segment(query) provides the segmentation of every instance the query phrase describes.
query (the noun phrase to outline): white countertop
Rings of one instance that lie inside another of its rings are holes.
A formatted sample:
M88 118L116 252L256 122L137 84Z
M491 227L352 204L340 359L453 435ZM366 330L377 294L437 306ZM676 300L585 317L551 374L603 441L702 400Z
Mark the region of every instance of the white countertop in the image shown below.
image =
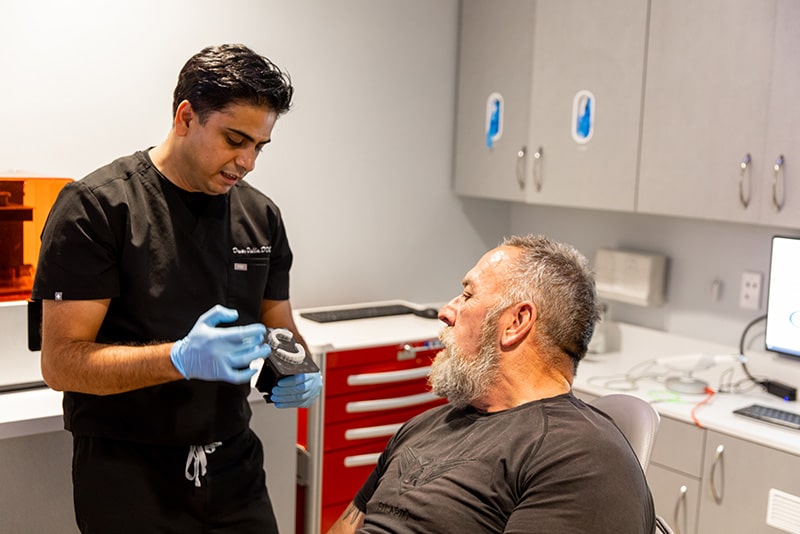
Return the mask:
M611 352L588 355L580 365L574 385L574 390L598 396L618 392L633 394L652 402L661 415L692 423L692 409L703 427L768 446L800 456L800 432L746 419L732 414L734 409L755 403L781 408L800 413L798 402L787 402L756 389L744 394L717 393L703 405L697 406L708 395L680 394L668 391L662 376L682 373L652 363L653 358L699 354L735 354L739 350L735 347L711 343L626 324L609 323ZM331 323L317 323L300 317L301 309L296 314L298 328L314 353L435 339L443 325L440 321L407 315ZM0 394L0 439L61 430L63 426L61 402L63 394L47 389ZM753 375L778 380L796 387L800 385L800 361L785 359L772 354L748 350L748 368ZM738 362L717 365L704 370L695 372L693 376L707 380L711 389L718 390L721 381L736 382L745 376ZM641 376L656 371L659 376L641 377L631 385L621 380L626 374ZM260 395L254 391L250 401L261 401Z
M3 439L56 431L63 429L62 394L47 388L0 394L0 439Z
M302 334L312 352L321 353L333 350L365 348L364 347L438 339L438 333L445 324L437 319L428 319L409 314L360 320L320 323L300 317L300 313L307 311L318 311L330 309L330 306L296 311L295 318L299 332ZM431 307L438 309L438 305L426 306L400 300L393 300L348 306L354 308L371 305L400 304L419 309Z
M756 403L800 413L798 402L787 402L758 388L754 388L745 393L715 393L706 403L699 405L709 395L676 393L666 387L664 376L687 375L654 362L655 358L686 355L736 355L738 347L710 343L625 324L610 324L616 331L617 345L614 351L602 354L589 354L580 365L573 387L577 391L599 396L614 393L628 393L652 402L661 415L693 424L692 409L698 422L703 427L800 456L800 431L784 428L734 415L732 410ZM792 360L769 353L747 349L747 369L756 377L777 380L795 387L800 387L800 360ZM712 390L718 391L721 385L739 382L745 375L739 361L714 365L707 369L693 372L692 376L706 380ZM624 380L625 375L644 377L630 382ZM673 366L685 370L685 364ZM744 387L749 388L751 383L743 383Z

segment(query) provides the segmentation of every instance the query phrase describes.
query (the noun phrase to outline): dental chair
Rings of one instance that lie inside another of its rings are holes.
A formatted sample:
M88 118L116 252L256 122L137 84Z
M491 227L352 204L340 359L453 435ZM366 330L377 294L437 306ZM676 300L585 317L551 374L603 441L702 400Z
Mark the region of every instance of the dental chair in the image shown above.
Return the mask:
M635 396L624 394L611 394L592 400L590 404L602 411L612 418L629 442L637 456L643 471L647 469L656 435L660 422L660 416L651 404ZM656 515L656 531L665 534L676 534L660 516Z

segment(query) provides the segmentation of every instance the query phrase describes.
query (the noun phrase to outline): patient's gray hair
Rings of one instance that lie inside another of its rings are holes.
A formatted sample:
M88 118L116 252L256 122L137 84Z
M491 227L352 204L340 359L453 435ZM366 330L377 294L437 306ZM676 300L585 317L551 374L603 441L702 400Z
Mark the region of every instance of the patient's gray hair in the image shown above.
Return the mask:
M505 292L501 299L503 308L528 300L533 301L537 311L537 331L540 346L549 352L555 349L570 356L575 371L579 362L585 355L599 316L597 307L594 276L585 257L572 246L553 241L542 235L507 236L500 245L520 248L522 252L515 264L511 266Z

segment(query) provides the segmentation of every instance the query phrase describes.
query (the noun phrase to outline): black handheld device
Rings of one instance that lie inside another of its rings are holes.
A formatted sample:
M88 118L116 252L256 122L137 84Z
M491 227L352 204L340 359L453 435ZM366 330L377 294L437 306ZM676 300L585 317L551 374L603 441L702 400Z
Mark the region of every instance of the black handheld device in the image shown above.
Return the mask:
M271 355L266 359L255 384L256 389L263 394L266 402L271 403L271 392L273 388L280 379L285 377L299 374L319 372L319 368L305 351L302 345L294 340L292 333L287 329L279 328L269 330L265 337L265 341L272 349Z

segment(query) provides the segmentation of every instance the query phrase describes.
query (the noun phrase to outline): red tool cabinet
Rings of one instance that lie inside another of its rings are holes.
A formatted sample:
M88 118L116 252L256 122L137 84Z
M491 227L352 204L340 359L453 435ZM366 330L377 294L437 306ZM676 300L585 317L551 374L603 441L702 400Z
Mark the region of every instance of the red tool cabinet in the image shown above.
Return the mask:
M441 346L437 338L430 338L354 349L325 351L314 355L324 374L324 388L320 400L298 419L299 445L305 450L307 466L299 468L299 472L307 471L307 480L298 487L297 533L324 533L342 513L375 466L377 459L391 436L401 424L422 411L445 402L431 393L427 385L427 374L432 361Z

